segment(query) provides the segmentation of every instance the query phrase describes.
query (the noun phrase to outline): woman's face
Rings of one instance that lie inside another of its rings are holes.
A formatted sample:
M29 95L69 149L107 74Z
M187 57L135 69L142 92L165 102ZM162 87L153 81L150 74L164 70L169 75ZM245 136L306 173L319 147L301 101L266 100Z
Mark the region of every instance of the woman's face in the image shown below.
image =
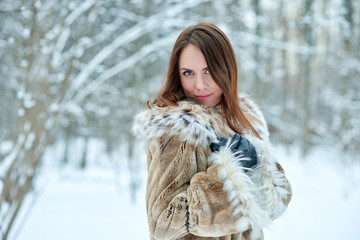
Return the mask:
M209 71L205 58L201 51L195 44L190 44L184 48L180 54L179 61L179 71L181 83L185 94L187 97L198 100L201 103L209 107L213 107L217 105L221 101L222 91L212 78Z

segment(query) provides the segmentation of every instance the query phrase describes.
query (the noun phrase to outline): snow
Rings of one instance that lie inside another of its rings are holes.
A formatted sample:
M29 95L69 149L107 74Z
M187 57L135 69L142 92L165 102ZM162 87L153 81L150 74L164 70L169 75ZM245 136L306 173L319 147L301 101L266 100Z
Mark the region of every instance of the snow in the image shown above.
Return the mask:
M276 220L270 230L265 231L267 239L325 239L329 240L336 239L359 239L360 235L360 229L357 227L360 220L360 204L360 167L359 162L341 164L339 160L343 157L331 150L318 150L305 159L305 162L300 161L301 157L297 154L292 153L292 159L281 162L292 185L293 193L293 198L289 206L287 211L283 216ZM280 159L284 160L288 158L284 152L280 152Z
M150 32L159 27L158 23L165 17L170 19L172 17L176 16L180 13L186 9L190 8L195 7L200 4L209 1L207 0L191 0L175 5L174 7L168 8L163 11L139 22L116 37L111 43L106 46L91 59L78 75L72 82L69 90L66 95L65 99L71 98L80 86L83 85L96 68L99 65L109 56L114 53L115 50L124 45L124 43L133 41L133 40L138 38ZM171 23L175 23L177 21L171 21Z
M114 169L102 166L91 165L87 170L76 170L69 168L60 170L54 167L45 166L39 181L47 185L37 188L41 190L36 199L36 203L32 210L30 215L18 236L17 240L68 239L137 239L145 240L149 239L145 209L145 177L139 193L136 204L130 203L130 194L127 186L128 180L124 170L119 177L114 175ZM296 148L290 149L277 147L276 155L284 168L287 176L292 185L293 197L286 212L272 224L270 228L265 230L265 240L305 239L312 240L324 239L329 240L341 239L354 240L360 238L360 230L358 226L360 218L360 163L349 160L337 152L325 149L318 149L310 154L307 158L303 159ZM143 171L145 176L145 164L143 164ZM125 165L119 169L126 169Z
M66 42L70 35L70 29L68 28L63 28L60 36L55 45L54 54L54 55L51 62L52 67L57 67L58 65L61 61L61 53L63 50L65 46ZM55 28L54 26L54 31L59 31L60 29L56 26ZM50 35L49 38L51 37Z
M120 193L113 181L111 173L99 171L95 169L84 171L76 171L59 174L53 173L57 177L52 177L46 188L45 192L39 195L32 213L18 239L34 240L47 239L58 240L67 239L133 239L134 235L139 239L146 239L147 235L145 212L144 204L135 205L130 203L130 197L126 189L121 189L124 193ZM140 196L139 201L143 202L144 196ZM137 230L133 230L136 225L140 225Z
M316 47L304 45L295 44L276 40L264 37L261 37L257 35L245 32L238 32L236 33L230 34L231 38L230 40L235 43L236 42L240 39L244 43L246 42L256 44L264 48L268 48L282 50L288 50L289 52L293 52L298 54L307 55L311 55L320 54L324 53L324 49L320 47Z
M25 149L28 150L31 148L36 137L36 134L34 132L30 132L32 133L29 133L24 146Z
M125 69L129 68L135 65L140 60L147 56L152 52L160 51L167 48L165 47L173 43L178 35L177 32L168 36L155 41L150 44L143 47L136 53L115 65L107 70L102 72L96 79L80 90L75 96L73 102L78 103L93 92L98 90L100 85L104 83L106 80L110 79L118 74Z
M0 162L0 179L2 179L8 171L8 170L16 157L20 151L21 147L25 140L25 136L22 134L21 133L18 137L18 138L15 145L5 158Z
M70 25L80 16L81 16L82 13L86 11L93 6L96 2L95 0L88 0L84 2L71 12L71 13L65 20L65 24L69 26Z
M23 101L23 104L25 109L29 109L35 106L36 105L36 101L31 94L32 93L25 93Z
M5 155L12 150L13 146L13 142L9 140L5 141L3 141L5 140L1 141L0 146L0 155L4 155L3 156Z

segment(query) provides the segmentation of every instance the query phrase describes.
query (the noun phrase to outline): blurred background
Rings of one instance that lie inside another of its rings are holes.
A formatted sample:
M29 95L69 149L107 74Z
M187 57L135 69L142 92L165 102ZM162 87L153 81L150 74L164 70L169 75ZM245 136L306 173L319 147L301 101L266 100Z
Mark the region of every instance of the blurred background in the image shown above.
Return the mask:
M111 0L0 0L0 239L148 239L144 198L146 175L146 160L141 143L131 135L132 119L136 113L146 108L146 101L154 97L163 82L173 44L179 34L185 27L201 22L210 22L219 26L229 37L236 54L239 68L239 91L248 92L264 112L278 156L293 186L294 196L287 213L265 234L268 239L359 239L360 231L354 224L359 221L360 156L360 1L354 0Z

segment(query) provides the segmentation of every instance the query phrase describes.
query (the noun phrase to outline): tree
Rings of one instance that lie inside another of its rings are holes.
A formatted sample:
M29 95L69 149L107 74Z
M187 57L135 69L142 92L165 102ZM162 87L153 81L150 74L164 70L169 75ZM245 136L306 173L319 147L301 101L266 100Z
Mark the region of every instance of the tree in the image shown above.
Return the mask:
M137 91L129 85L130 75L123 72L155 52L161 52L174 40L175 34L167 34L185 21L187 15L182 13L206 1L169 2L159 11L144 17L135 13L140 8L132 2L124 1L65 0L65 1L44 0L42 1L4 1L1 6L4 16L2 20L3 26L9 26L1 30L2 37L7 41L2 53L7 55L6 66L1 68L10 70L2 72L2 79L10 79L7 83L12 92L12 96L15 101L12 105L18 111L12 116L15 123L11 131L12 148L0 163L0 176L2 180L0 214L2 239L6 239L25 198L32 188L45 149L54 139L55 135L73 123L72 129L79 134L84 134L89 122L96 122L98 125L95 131L99 134L104 128L111 127L107 118L116 118L115 124L123 125L123 129L129 129L131 122L126 112L124 107L128 108L127 93ZM179 13L184 16L176 21L170 21L162 26L161 19L178 17ZM111 102L100 94L107 96L112 100L122 99L115 104L107 104ZM149 39L136 47L136 42L143 38ZM121 131L117 137L129 135L128 131ZM111 115L114 108L124 112L117 111L118 115ZM162 32L166 34L158 36Z
M2 103L0 107L0 134L0 230L2 238L6 239L25 198L33 188L44 150L51 144L62 142L71 143L71 139L83 139L96 138L106 143L109 155L126 142L128 149L128 163L134 200L139 179L135 140L129 134L134 114L145 106L146 100L154 96L159 87L165 72L172 45L181 30L186 26L200 22L212 22L220 26L228 35L236 52L240 73L240 89L254 94L255 99L263 110L276 143L302 144L305 151L314 146L324 144L339 147L343 150L358 152L360 144L359 138L360 88L358 78L360 71L360 31L359 22L360 2L347 0L298 1L264 0L242 1L176 0L164 1L138 0L126 1L66 0L62 1L48 0L3 0L0 4L0 99ZM84 148L82 164L86 166L87 148Z

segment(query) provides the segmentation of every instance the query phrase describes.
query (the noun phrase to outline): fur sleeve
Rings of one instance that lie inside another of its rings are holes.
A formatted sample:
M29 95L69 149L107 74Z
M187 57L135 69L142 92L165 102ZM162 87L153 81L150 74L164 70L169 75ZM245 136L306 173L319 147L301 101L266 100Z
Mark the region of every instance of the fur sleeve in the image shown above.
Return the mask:
M279 217L285 210L292 197L291 186L285 175L284 170L274 157L272 153L273 151L270 142L268 128L262 113L254 102L252 102L248 97L243 96L240 102L240 104L246 115L260 135L261 139L258 138L249 133L243 135L255 146L258 157L258 165L249 175L252 181L258 189L257 193L257 197L261 207L267 211L272 220Z
M230 149L226 148L217 153L211 153L210 148L197 147L191 144L179 141L173 137L151 140L148 156L149 165L147 187L147 212L151 235L155 239L177 239L188 234L203 237L220 237L247 231L251 229L260 229L259 239L261 236L261 229L268 221L268 217L257 202L250 178L245 174L235 174L236 168ZM207 159L211 160L211 166L203 165L201 159Z
M255 146L258 157L258 163L256 168L245 173L238 163L242 159L237 159L230 149L229 142L217 152L213 153L209 158L210 166L207 171L207 173L213 172L213 179L218 178L222 181L222 189L226 194L227 200L231 205L233 209L232 214L232 221L234 221L234 229L238 232L243 232L251 230L249 236L250 239L262 239L262 228L268 226L271 221L281 215L285 210L292 196L290 184L286 178L283 170L281 166L272 155L271 145L269 141L269 135L265 120L261 112L254 103L247 98L243 98L241 101L242 108L250 121L258 132L262 139L256 137L249 133L243 135ZM212 183L204 173L201 178L203 182ZM193 176L192 183L197 182L201 174ZM204 192L211 187L203 183ZM206 196L211 196L211 193L207 193Z
M186 228L187 212L187 190L191 178L196 172L197 167L195 157L193 153L195 149L186 143L179 142L173 137L162 137L152 139L149 144L147 156L148 166L148 175L146 191L147 215L151 239L177 239L187 234Z
M267 226L271 220L267 211L263 209L258 197L258 189L250 177L238 163L241 159L237 158L232 152L230 148L230 140L227 145L220 148L220 152L215 152L211 154L208 160L210 165L205 173L200 173L194 176L192 180L192 188L197 185L201 185L199 187L208 199L212 200L208 206L215 209L216 203L226 204L229 211L227 216L219 214L221 217L219 222L225 224L219 226L227 230L231 226L232 231L236 233L246 233L249 237L245 239L263 239L262 232L263 227ZM196 212L191 208L196 214L190 212L190 216L196 218L195 222L200 221L199 217L203 211ZM215 191L208 191L213 188L215 178L218 183L219 190ZM208 231L212 226L208 224L206 228L199 229ZM209 224L213 219L207 219ZM200 232L205 236L206 232ZM207 218L203 217L202 221Z

